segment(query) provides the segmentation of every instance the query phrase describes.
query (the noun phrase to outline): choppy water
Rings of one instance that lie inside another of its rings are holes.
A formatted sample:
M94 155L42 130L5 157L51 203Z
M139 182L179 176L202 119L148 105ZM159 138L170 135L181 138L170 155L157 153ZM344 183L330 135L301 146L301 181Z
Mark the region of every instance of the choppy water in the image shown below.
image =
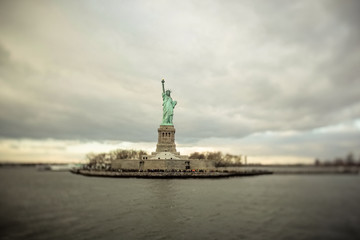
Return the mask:
M0 169L0 188L1 192L0 203L0 239L181 239L293 239L360 239L360 175L274 175L243 178L212 179L130 179L90 178L63 172L39 172L32 168Z

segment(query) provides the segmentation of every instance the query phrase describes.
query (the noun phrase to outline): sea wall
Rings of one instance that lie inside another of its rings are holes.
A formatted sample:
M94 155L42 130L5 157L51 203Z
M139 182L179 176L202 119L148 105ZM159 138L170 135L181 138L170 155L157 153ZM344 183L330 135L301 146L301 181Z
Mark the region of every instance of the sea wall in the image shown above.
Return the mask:
M111 166L112 169L139 169L140 160L126 159L122 159L120 160L116 160L112 161Z
M215 169L215 163L214 161L198 159L191 159L190 161L190 165L191 169Z
M140 160L122 159L112 160L111 169L117 169L140 170L144 171L157 169L162 170L192 170L190 169L198 170L202 169L203 170L208 170L215 169L215 165L214 161L195 159L146 159Z
M272 174L271 172L265 171L248 171L250 172L244 171L235 172L219 171L157 171L153 172L125 171L107 171L91 170L79 169L75 169L70 172L77 174L84 175L84 176L103 177L131 178L191 178L216 178L233 177L254 176L259 175Z

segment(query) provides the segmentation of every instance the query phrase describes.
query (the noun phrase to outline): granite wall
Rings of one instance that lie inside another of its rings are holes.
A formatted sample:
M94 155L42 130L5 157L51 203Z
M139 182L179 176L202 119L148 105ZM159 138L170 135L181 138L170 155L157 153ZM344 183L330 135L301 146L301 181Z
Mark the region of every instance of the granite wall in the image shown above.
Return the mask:
M148 170L160 169L169 171L174 170L187 170L191 169L200 170L206 170L215 169L215 165L214 161L195 159L190 159L172 160L168 159L134 160L122 159L118 159L111 162L111 169L123 169L127 170L129 169L134 170L134 169L147 171Z

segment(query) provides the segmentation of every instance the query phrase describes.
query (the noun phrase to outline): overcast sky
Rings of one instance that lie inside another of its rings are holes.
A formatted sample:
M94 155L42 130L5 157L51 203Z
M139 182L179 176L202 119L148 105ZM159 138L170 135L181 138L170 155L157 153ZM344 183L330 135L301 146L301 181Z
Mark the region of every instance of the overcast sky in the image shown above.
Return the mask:
M172 90L172 96L178 103L175 109L174 120L178 150L186 154L195 151L220 151L248 155L249 161L267 163L313 162L314 158L329 159L352 152L360 157L360 2L356 0L246 1L73 1L2 1L0 8L0 161L14 160L23 161L45 160L62 161L82 160L87 152L107 151L118 148L134 148L155 151L157 132L162 117L161 78L165 79L165 87Z

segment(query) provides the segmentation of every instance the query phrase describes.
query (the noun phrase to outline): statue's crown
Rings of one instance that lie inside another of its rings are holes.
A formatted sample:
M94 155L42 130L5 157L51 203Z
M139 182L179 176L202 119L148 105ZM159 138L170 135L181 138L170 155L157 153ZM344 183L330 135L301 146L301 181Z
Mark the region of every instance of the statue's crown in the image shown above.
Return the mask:
M166 92L169 91L171 94L171 90L169 89L167 89Z

